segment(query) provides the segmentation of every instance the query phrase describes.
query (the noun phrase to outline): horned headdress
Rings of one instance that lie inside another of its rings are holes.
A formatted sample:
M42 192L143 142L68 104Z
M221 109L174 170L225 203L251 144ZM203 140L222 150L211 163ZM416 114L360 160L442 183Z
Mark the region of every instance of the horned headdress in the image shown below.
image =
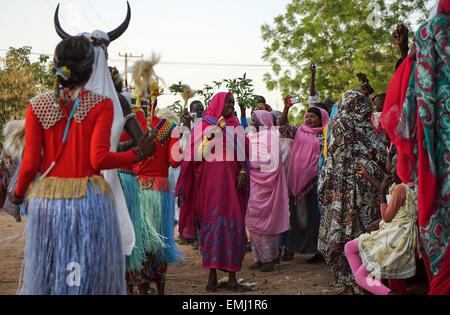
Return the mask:
M125 32L129 25L131 18L131 11L130 6L128 0L127 3L127 15L125 21L118 27L114 30L107 33L109 39L107 42L107 46L111 42L117 39ZM60 24L59 19L59 3L58 5L55 12L54 21L56 31L59 36L63 39L65 39L71 37L71 35L64 31Z

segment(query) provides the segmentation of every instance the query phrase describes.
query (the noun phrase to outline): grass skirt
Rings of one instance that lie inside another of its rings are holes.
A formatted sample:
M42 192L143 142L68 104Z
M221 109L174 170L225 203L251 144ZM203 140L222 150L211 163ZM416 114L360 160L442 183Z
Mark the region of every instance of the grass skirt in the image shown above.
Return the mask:
M121 172L119 169L119 175L125 198L130 217L132 221L136 236L135 246L130 256L126 256L126 273L130 272L139 271L146 258L142 231L143 221L140 204L139 186L138 184L137 177L132 175L127 172Z
M126 294L125 271L125 258L123 253L116 207L110 194L104 191L104 183L88 181L84 196L80 198L68 198L60 199L37 197L31 198L29 202L29 215L27 225L27 238L24 259L24 278L20 294L43 295L51 294L58 295L111 295Z
M140 190L141 205L143 220L143 228L144 242L147 246L148 250L146 251L147 257L146 261L143 265L140 273L133 276L135 283L154 281L165 281L165 266L170 263L177 263L182 259L182 255L175 242L174 233L175 199L173 189L167 178L157 178L156 183L152 187L142 188ZM129 283L134 281L130 279Z

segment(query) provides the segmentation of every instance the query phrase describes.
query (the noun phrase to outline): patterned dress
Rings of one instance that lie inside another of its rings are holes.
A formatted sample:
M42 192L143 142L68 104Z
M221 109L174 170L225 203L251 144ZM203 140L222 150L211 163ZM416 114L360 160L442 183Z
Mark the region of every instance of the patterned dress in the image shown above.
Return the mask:
M388 223L380 222L380 229L372 233L361 235L359 239L359 252L363 263L367 270L378 279L406 279L414 276L416 271L415 254L418 233L417 224L417 201L413 190L407 185L402 184L406 192L406 200L404 205L400 208L392 221ZM394 184L390 190L391 197L396 186Z
M290 252L302 254L317 254L318 233L320 222L320 211L317 196L317 189L318 177L314 177L305 187L305 193L299 202L296 202L297 196L292 196L291 191L289 200L290 206L290 226L291 228L287 236L287 247ZM280 127L280 134L286 139L292 139L292 147L298 127L286 124L286 125ZM315 135L320 142L321 150L322 151L324 139L323 133L319 133ZM287 174L290 174L289 170Z
M319 251L324 255L326 262L330 267L335 279L335 285L354 286L354 278L344 252L345 243L358 237L365 232L370 224L380 219L381 215L379 209L380 200L376 188L364 180L356 171L357 162L363 164L371 175L381 181L384 175L376 162L368 160L367 154L373 147L378 151L377 158L383 162L386 154L385 149L370 122L371 106L369 100L359 92L347 91L344 96L340 112L329 124L329 135L327 155L320 175L318 196L322 209L322 213L319 232Z
M449 95L450 88L449 77L450 73L449 54L450 15L439 10L437 15L429 20L420 27L415 36L416 56L417 61L413 66L412 73L398 126L392 132L399 150L399 163L407 166L404 174L399 174L402 180L416 181L418 188L418 202L419 212L418 219L421 238L425 250L430 260L430 268L435 277L430 287L432 293L450 293L450 254L448 250L448 245L450 238L450 161L448 157L450 153L450 116Z

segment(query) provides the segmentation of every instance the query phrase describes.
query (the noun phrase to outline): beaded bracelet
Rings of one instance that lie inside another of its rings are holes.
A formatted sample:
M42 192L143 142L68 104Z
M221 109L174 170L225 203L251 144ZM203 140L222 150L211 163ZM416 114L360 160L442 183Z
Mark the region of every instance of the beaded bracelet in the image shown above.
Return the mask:
M145 153L144 155L144 152L138 147L132 147L134 148L130 149L134 151L136 155L136 160L137 158L136 162L140 162L146 159L147 157Z
M125 124L131 119L136 117L136 114L134 113L132 113L130 114L125 117Z

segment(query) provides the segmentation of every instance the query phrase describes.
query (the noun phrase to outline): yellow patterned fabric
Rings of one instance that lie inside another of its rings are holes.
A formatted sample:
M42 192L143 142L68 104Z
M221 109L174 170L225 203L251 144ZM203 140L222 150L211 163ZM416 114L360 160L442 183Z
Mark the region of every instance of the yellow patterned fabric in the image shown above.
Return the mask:
M113 195L111 189L102 176L92 176L94 177L78 178L67 178L47 177L39 181L35 181L31 184L28 199L36 198L53 199L80 199L85 197L88 187L89 182L93 184L93 189L96 194L108 194L112 199Z
M360 256L365 267L371 274L379 279L406 279L414 276L416 271L415 254L418 236L417 217L417 203L415 193L408 185L404 185L406 192L406 200L404 205L400 208L392 221L388 223L381 221L379 230L368 234L364 234L359 237L359 250ZM391 197L395 188L394 184L390 190Z

